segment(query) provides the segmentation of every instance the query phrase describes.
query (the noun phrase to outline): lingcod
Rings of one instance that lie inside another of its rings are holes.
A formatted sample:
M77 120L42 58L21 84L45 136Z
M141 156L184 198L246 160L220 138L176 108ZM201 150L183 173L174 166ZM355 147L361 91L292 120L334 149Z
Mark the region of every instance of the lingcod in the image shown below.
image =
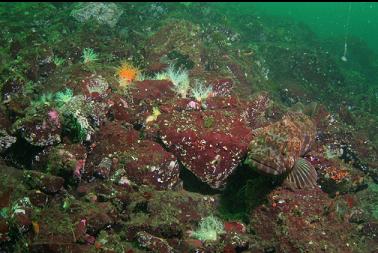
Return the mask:
M260 172L272 175L281 175L286 176L283 182L293 188L303 188L307 186L312 186L316 185L317 175L315 168L306 160L302 157L309 151L311 144L315 140L316 129L312 120L302 113L296 112L284 115L282 119L270 125L255 130L253 138L249 145L248 158L249 164Z

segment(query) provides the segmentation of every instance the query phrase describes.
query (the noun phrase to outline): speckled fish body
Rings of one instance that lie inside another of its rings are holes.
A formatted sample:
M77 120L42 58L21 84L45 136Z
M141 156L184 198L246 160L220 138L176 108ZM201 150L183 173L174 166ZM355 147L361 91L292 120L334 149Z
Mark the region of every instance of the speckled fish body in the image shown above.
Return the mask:
M290 171L293 167L296 161L308 151L312 142L315 137L315 127L313 123L305 114L295 112L285 115L280 121L265 127L256 130L254 134L255 136L250 144L248 156L253 166L257 168L261 172L274 175L280 175Z

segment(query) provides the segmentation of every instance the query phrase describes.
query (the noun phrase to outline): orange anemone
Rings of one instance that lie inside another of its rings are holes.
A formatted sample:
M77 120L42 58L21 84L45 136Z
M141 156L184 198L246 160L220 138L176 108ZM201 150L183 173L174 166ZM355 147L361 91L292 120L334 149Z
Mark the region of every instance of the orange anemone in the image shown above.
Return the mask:
M135 67L131 64L127 62L123 62L119 68L118 66L116 73L118 76L121 82L126 83L124 82L128 83L131 82L135 80L139 74L139 69Z

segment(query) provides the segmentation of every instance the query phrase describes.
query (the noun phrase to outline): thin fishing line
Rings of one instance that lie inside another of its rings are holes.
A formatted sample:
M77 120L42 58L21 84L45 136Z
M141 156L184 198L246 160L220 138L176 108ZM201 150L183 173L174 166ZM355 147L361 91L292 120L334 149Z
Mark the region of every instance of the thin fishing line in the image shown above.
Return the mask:
M347 61L346 55L347 53L347 43L349 32L349 27L351 15L351 11L352 3L350 2L349 4L347 20L345 28L345 32L344 49L344 53L342 57L341 56L341 60L346 61Z

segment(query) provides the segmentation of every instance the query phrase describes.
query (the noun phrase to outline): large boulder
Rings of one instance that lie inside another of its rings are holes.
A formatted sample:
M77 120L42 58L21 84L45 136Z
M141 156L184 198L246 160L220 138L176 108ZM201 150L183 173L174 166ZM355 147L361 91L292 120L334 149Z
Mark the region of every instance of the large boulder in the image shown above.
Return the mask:
M216 189L224 186L228 177L240 163L242 159L246 154L248 145L251 138L251 131L246 125L245 121L240 117L238 112L217 110L212 111L191 111L175 112L159 116L156 122L158 126L158 134L165 145L182 163L188 169L201 180Z
M95 137L94 149L89 155L85 166L84 177L88 179L94 176L102 178L110 178L122 185L126 183L141 185L146 184L154 187L157 189L171 189L179 183L179 169L177 159L170 153L164 150L162 146L150 140L139 140L139 132L129 127L123 127L120 123L114 122L105 124L101 127L99 133Z

